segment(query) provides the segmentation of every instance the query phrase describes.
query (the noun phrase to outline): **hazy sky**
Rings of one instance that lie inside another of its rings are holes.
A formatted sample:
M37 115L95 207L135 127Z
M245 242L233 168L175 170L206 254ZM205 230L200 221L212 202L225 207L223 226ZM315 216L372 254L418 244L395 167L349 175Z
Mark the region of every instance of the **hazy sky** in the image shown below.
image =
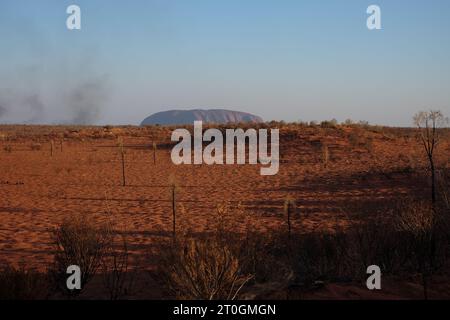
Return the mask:
M97 0L0 0L0 122L55 123L80 122L102 124L137 124L151 113L174 108L227 108L255 113L267 120L321 120L335 118L342 121L348 118L390 125L410 125L412 114L422 109L437 108L450 117L450 0L323 0L141 0L117 1ZM69 31L66 27L66 7L71 4L80 5L82 12L82 31ZM381 7L383 31L369 31L366 26L366 8L374 3Z

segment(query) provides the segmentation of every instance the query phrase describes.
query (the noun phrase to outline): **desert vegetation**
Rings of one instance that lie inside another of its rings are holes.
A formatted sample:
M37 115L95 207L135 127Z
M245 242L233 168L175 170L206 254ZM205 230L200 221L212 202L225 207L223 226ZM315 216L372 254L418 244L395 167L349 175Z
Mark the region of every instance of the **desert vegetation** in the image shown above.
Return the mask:
M256 124L257 128L280 128L280 173L274 177L262 178L255 166L174 166L170 160L172 127L114 127L0 126L1 161L0 246L0 299L121 299L134 298L224 299L407 298L430 299L450 297L449 254L450 250L449 169L450 132L441 113L425 112L414 118L418 128L387 128L349 120L340 124L336 121L287 123L277 122ZM379 292L366 290L367 266L379 265L383 273L383 289ZM83 283L81 291L67 291L67 266L80 265ZM61 141L58 153L53 141ZM224 130L234 125L223 125L218 128ZM249 125L234 124L244 129Z
M77 294L81 292L97 273L101 266L102 260L105 256L109 247L111 246L111 231L109 225L95 226L86 215L71 217L62 222L60 226L51 231L52 236L54 243L54 264L49 271L49 275L53 278L53 282L57 289L69 294ZM72 265L76 265L80 267L81 273L81 290L77 290L69 291L66 286L67 272L67 268Z

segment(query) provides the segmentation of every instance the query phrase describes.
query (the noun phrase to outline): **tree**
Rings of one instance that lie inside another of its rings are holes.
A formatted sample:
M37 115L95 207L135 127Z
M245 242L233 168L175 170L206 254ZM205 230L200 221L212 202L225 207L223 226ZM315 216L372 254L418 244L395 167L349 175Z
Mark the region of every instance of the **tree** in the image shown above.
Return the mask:
M414 121L415 125L419 128L420 136L422 142L427 155L428 162L429 162L431 178L431 193L432 203L434 207L436 200L436 170L434 157L434 153L438 144L439 144L440 134L439 128L444 127L448 122L448 118L445 118L442 112L430 110L431 111L422 111L418 113L414 116Z

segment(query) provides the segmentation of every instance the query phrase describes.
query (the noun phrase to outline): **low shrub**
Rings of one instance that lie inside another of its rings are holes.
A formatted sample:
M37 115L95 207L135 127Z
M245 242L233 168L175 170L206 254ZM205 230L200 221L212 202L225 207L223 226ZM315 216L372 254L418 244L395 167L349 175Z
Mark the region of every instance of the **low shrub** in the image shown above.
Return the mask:
M48 282L45 275L33 270L28 270L23 267L17 268L8 265L0 270L0 300L39 300L46 299L48 295Z
M229 247L218 241L210 239L188 239L188 240L174 244L165 251L164 265L162 269L163 275L170 290L178 299L227 300L233 300L239 297L240 291L253 276L242 273L242 266L239 260L233 253Z
M111 244L112 233L109 225L95 225L92 220L85 215L80 215L66 220L58 227L53 229L51 233L55 249L53 266L49 272L53 281L55 288L64 293L71 295L77 295L85 288L86 284L90 281L100 268L102 260ZM76 265L80 267L81 273L81 290L68 291L66 283L68 275L66 274L67 268L72 265Z

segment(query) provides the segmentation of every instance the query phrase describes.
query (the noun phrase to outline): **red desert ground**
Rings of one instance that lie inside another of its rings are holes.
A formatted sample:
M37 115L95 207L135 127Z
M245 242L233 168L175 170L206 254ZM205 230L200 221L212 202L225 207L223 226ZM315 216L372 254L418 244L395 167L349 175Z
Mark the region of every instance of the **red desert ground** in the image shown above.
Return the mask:
M436 170L436 201L432 206L429 165L418 129L386 127L328 122L313 124L271 122L246 125L259 129L279 128L280 132L280 164L278 174L269 176L260 176L260 165L174 165L169 157L174 144L171 140L172 126L117 126L93 127L0 125L0 261L2 266L0 296L8 298L7 284L13 279L31 279L14 298L49 298L62 299L72 294L61 288L66 278L65 267L69 264L81 264L83 290L77 294L80 298L143 299L187 298L192 299L266 298L285 299L393 299L450 298L448 219L448 190L450 135L448 129L439 130L440 140L434 155ZM382 271L382 290L368 290L366 286L368 265L379 265ZM228 125L215 125L220 129L227 129Z

